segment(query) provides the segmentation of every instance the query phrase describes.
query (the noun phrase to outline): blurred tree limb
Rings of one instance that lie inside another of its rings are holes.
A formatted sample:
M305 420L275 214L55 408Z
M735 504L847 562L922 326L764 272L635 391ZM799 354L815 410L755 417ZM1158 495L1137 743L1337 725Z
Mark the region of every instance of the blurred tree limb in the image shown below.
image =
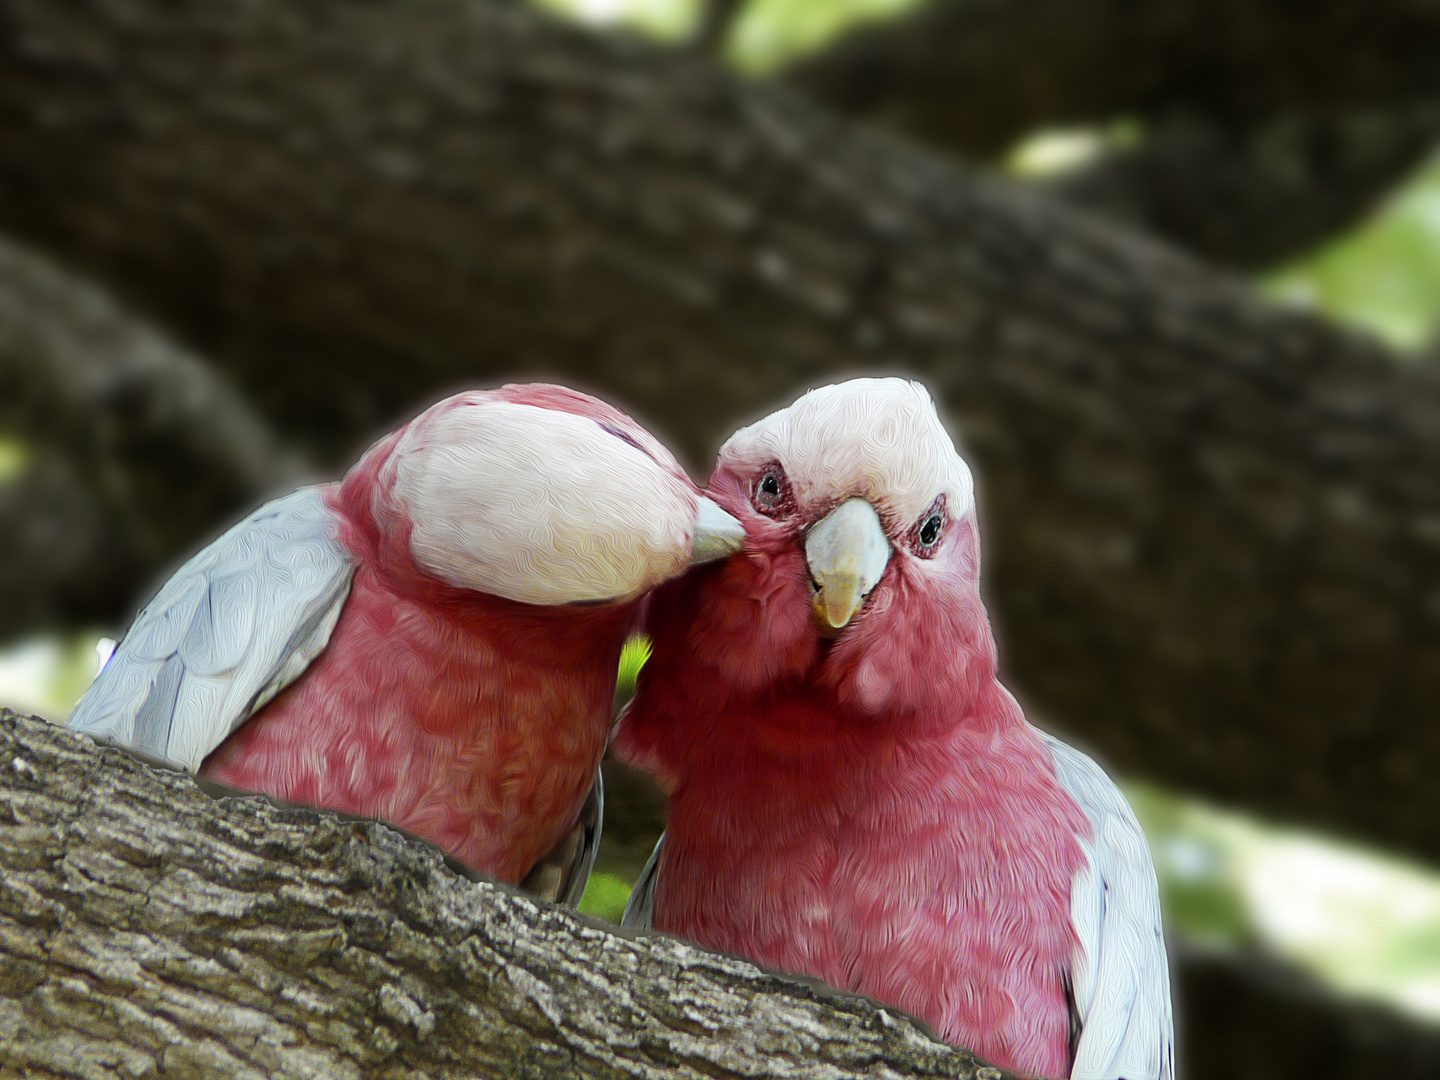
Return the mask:
M1224 265L1252 269L1268 268L1340 233L1372 209L1379 198L1393 190L1440 141L1440 97L1389 106L1343 109L1321 114L1286 113L1233 124L1189 112L1156 119L1140 146L1103 155L1097 161L1044 185L1048 193L1173 242L1192 253Z
M1430 1080L1440 1074L1440 1027L1398 1014L1380 1004L1343 999L1304 974L1272 958L1259 955L1236 956L1181 948L1173 957L1177 970L1176 999L1182 1011L1182 1040L1188 1077L1224 1077L1228 1080L1277 1080L1302 1077L1306 1080L1355 1080L1377 1076L1391 1080Z
M693 34L691 44L696 50L712 56L721 56L735 24L746 4L746 0L701 0L701 10L697 26Z
M1377 0L1364 4L1335 0L1298 4L1283 0L934 0L891 22L867 24L831 48L793 67L788 77L841 110L887 120L902 129L978 154L995 152L1031 130L1127 115L1149 116L1178 111L1200 112L1246 122L1284 111L1322 112L1365 104L1375 106L1432 97L1440 86L1440 9L1425 0Z
M519 4L479 0L93 0L0 0L0 224L86 269L217 360L286 441L347 461L364 437L458 384L523 373L568 378L623 399L701 461L732 428L808 386L861 369L913 370L946 404L981 475L990 581L1008 673L1035 713L1061 718L1112 765L1266 812L1440 858L1440 725L1440 384L1429 372L1402 369L1376 344L1258 302L1244 286L1151 243L840 122L781 89L750 85L686 57L564 27Z
M266 423L213 368L122 310L103 291L17 245L0 238L0 430L22 440L30 460L20 474L0 486L0 593L12 624L29 629L62 626L129 606L138 582L181 553L218 520L299 483L306 471L300 458L279 445Z
M1256 268L1295 255L1357 219L1440 142L1440 7L1411 0L1298 4L1274 0L935 0L892 22L868 25L787 72L787 79L845 113L865 117L973 159L990 157L1037 128L1137 119L1149 133L1143 145L1117 154L1058 189L1225 265Z
M446 1076L685 1078L869 1076L1001 1080L1011 1075L930 1039L914 1022L853 996L825 992L661 936L624 937L490 883L465 881L446 868L436 850L379 825L273 806L261 799L210 800L184 775L157 770L65 730L0 710L0 869L0 1071L34 1077L124 1075L375 1078Z

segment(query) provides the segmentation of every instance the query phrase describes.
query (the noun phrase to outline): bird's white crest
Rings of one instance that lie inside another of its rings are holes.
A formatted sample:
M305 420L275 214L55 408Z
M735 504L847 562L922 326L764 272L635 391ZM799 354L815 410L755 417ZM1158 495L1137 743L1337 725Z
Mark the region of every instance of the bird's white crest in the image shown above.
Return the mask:
M755 469L775 460L785 466L791 487L800 505L835 503L853 496L864 497L902 522L916 521L943 492L950 517L968 514L973 502L973 478L941 422L928 392L917 382L889 377L856 379L812 390L790 405L735 433L720 450L720 464Z
M680 571L689 562L698 498L677 474L587 417L529 405L490 400L440 409L415 421L398 442L388 467L394 477L391 491L413 523L411 553L421 567L450 584L536 605L631 598Z

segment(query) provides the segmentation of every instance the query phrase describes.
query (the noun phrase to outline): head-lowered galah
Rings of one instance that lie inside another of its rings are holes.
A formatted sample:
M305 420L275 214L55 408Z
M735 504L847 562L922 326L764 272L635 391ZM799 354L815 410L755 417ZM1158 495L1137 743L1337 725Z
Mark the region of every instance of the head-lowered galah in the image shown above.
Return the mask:
M1145 840L1119 791L1088 757L1031 727L997 677L996 648L979 592L979 547L971 477L921 385L888 377L821 388L733 436L722 448L709 490L747 528L745 554L690 573L652 593L647 621L654 648L612 742L619 757L656 775L670 793L666 832L632 897L626 920L866 995L919 1016L944 1038L994 1062L1032 1075L1137 1080L1172 1076L1172 1022L1156 881Z
M437 404L372 447L340 483L300 490L263 507L185 564L139 616L69 720L70 726L232 788L388 821L427 839L472 868L560 899L577 900L593 857L600 809L597 772L610 724L619 655L643 593L691 565L738 549L741 526L695 488L671 454L635 421L599 400L561 387L536 384L462 393Z

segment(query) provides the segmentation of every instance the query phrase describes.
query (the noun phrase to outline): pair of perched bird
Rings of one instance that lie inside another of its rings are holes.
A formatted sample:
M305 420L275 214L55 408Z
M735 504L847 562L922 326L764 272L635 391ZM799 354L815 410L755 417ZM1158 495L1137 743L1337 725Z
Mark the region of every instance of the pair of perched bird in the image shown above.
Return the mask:
M606 745L619 654L625 638L643 625L655 648L611 741L617 756L654 774L670 793L666 833L635 889L625 920L865 994L924 1019L946 1040L1029 1075L1167 1080L1174 1073L1168 976L1154 874L1142 834L1118 790L1087 757L1031 727L997 678L995 645L979 595L979 548L972 479L921 385L898 379L860 379L817 390L731 437L703 494L658 441L618 409L560 386L523 385L450 397L375 445L339 484L303 490L260 509L186 564L143 611L69 721L72 726L233 788L382 819L421 835L473 868L573 903L593 861L600 816L598 765Z

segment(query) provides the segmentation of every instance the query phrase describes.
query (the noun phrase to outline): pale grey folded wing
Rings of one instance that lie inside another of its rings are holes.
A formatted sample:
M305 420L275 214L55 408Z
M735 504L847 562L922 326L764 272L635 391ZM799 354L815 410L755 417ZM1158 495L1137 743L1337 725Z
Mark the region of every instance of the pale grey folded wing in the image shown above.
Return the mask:
M530 870L521 884L524 889L547 900L576 907L582 897L598 851L603 824L604 793L602 776L598 768L595 780L574 826L549 853L541 858Z
M622 917L621 926L648 930L653 929L654 890L665 838L663 832L651 856L643 868L633 888Z
M1157 881L1145 837L1122 794L1101 768L1083 753L1045 734L1060 783L1090 820L1092 836L1081 841L1087 861L1072 885L1072 916L1081 946L1070 975L1074 1008L1080 1025L1071 1080L1170 1080L1173 1076L1173 1028L1169 970L1162 930Z
M139 615L68 720L69 726L176 768L196 772L205 757L249 717L295 679L326 646L349 591L354 569L351 557L337 539L338 522L319 488L306 488L261 507L183 565Z

